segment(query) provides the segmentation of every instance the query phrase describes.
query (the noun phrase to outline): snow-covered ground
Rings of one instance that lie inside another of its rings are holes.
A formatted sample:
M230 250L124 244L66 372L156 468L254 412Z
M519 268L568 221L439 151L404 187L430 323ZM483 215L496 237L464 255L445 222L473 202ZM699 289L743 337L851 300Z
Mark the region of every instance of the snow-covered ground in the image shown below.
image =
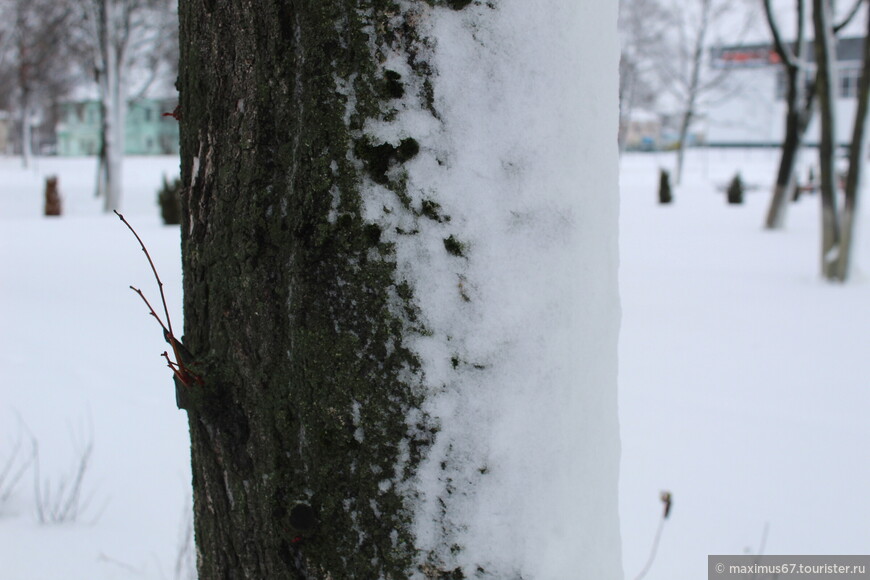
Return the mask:
M33 497L37 474L33 463L0 509L0 577L10 580L84 580L118 578L175 579L176 559L182 549L190 502L190 476L186 416L176 409L171 376L159 356L165 349L160 329L128 285L137 285L159 304L159 297L146 260L134 239L115 215L104 215L92 192L96 168L94 160L42 158L31 171L23 171L17 158L0 159L0 385L0 470L11 456L17 439L21 441L14 465L24 465L31 457L32 441L38 442L40 488L49 485L55 497L60 484L72 485L78 463L89 442L94 446L82 485L82 511L78 522L40 526ZM179 229L160 225L155 196L164 175L178 175L178 158L126 159L124 211L147 242L164 282L176 324L181 327ZM43 177L57 174L64 203L63 218L41 218Z
M870 304L868 235L860 233L852 282L835 286L819 280L819 198L806 198L789 208L786 231L773 233L761 229L778 156L774 151L691 151L684 182L671 207L657 207L655 174L658 164L673 166L669 156L626 156L621 169L621 290L623 313L620 346L620 415L622 439L621 509L625 578L634 580L649 556L661 511L658 492L670 489L675 502L647 580L690 580L704 577L707 554L757 553L761 547L768 554L866 554L870 548L870 466L866 453L870 432ZM760 186L741 207L728 207L715 186L725 184L739 169L748 183Z
M700 150L689 153L686 175L671 207L656 205L657 170L674 162L669 155L626 155L621 165L621 264L620 415L623 451L620 494L625 578L633 580L647 561L661 513L659 491L670 490L675 500L647 580L695 580L705 575L707 554L758 552L766 528L765 553L867 553L870 542L870 464L863 453L870 438L870 358L869 236L859 235L853 281L832 286L818 279L818 199L809 197L790 207L786 232L762 232L761 225L777 157L775 152ZM17 438L22 442L13 463L23 465L31 456L31 441L38 441L40 485L73 480L77 460L90 440L94 448L83 483L85 506L78 523L39 525L33 496L37 474L32 464L0 508L0 579L15 580L171 579L186 576L175 569L184 544L190 498L186 419L176 408L170 375L159 355L165 348L160 331L128 284L139 286L155 301L158 296L146 262L134 239L115 217L103 215L93 195L94 161L42 158L32 170L22 170L18 158L0 159L0 476ZM176 327L181 327L178 229L160 225L155 199L163 175L178 174L176 158L126 159L124 212L148 244L166 287ZM43 176L58 174L66 214L60 218L41 218ZM718 189L738 171L755 186L744 206L728 207Z

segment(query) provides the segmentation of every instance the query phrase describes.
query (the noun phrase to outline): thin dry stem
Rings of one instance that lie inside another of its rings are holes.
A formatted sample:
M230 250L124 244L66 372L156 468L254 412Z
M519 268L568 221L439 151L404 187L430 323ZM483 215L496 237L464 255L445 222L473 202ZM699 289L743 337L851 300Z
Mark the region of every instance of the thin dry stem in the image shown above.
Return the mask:
M169 313L162 282L152 259L143 241L135 230L117 210L113 210L114 212L133 234L139 243L142 250L145 254L151 267L153 273L158 285L166 318L166 327L170 335L174 337L174 333L172 331L171 320Z
M158 285L166 319L165 324L140 289L131 285L130 288L140 296L147 306L151 315L157 320L163 330L165 339L170 345L177 362L173 362L165 351L163 354L167 360L168 365L185 385L190 385L191 380L201 385L202 381L196 374L189 371L185 365L182 355L180 342L176 339L172 330L171 322L162 282L160 278L155 265L142 239L128 221L116 210L112 210L133 234L139 243L142 250L145 254Z

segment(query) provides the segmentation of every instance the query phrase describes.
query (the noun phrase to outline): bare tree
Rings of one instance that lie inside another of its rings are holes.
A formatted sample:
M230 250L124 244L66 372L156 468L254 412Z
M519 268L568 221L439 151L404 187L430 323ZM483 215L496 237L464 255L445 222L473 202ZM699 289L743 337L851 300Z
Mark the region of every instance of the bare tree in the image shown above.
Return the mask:
M15 37L14 14L14 4L9 0L0 1L0 111L8 112L13 110L13 103L15 99L15 89L17 85L17 77L14 64L14 52L13 42Z
M665 39L669 21L668 15L657 0L620 0L619 27L621 44L620 49L620 77L619 86L620 108L619 141L621 150L625 147L627 131L636 107L652 108L657 100L657 91L654 82L655 61L650 58L651 47L660 45Z
M47 110L57 98L69 89L73 80L65 48L67 39L66 31L70 24L71 13L69 4L50 0L14 0L5 7L14 26L11 31L10 46L10 63L15 70L16 94L20 149L24 166L28 167L32 154L33 141L32 130L36 115Z
M858 105L854 122L851 144L849 154L849 166L844 187L844 205L840 246L835 273L835 280L844 281L848 278L850 271L853 233L862 173L863 161L866 157L866 126L870 97L870 10L867 9L862 70L857 94Z
M690 129L697 113L698 102L702 94L710 85L702 86L701 82L701 72L704 65L704 52L707 41L707 37L711 22L720 12L713 12L713 0L700 0L700 15L694 27L696 31L694 37L684 49L689 49L690 53L681 52L682 69L681 74L672 76L675 81L683 81L676 84L683 89L682 100L683 105L678 136L678 146L675 176L675 180L678 185L681 181L683 168L684 156ZM688 33L686 28L680 27L681 35Z
M779 166L765 223L766 229L778 229L784 226L787 201L793 197L795 185L795 170L806 132L814 113L816 92L815 74L810 70L810 47L805 35L806 0L796 0L794 13L796 37L792 44L783 39L777 17L770 0L764 0L765 15L771 34L776 52L784 68L786 113L785 130ZM839 32L852 20L863 0L855 0L851 8L839 24L833 27L834 35Z
M865 128L870 90L870 43L866 40L870 32L870 10L868 10L862 69L858 95L858 105L854 121L851 143L849 147L849 166L844 185L844 206L842 211L838 210L838 187L840 179L837 173L836 160L837 139L835 117L835 89L836 85L835 52L835 28L832 22L833 6L831 0L813 0L813 23L815 34L814 50L817 64L817 76L816 81L819 100L821 128L819 153L821 202L822 206L822 233L821 266L822 275L829 280L843 282L848 278L854 226L854 216L857 205L861 170L865 148Z
M86 0L80 4L80 41L96 80L101 106L101 142L96 195L105 197L104 208L106 212L121 206L121 170L123 161L125 138L125 119L133 72L154 71L160 63L161 46L172 44L171 40L173 17L168 0ZM146 73L144 86L149 85L155 75Z
M752 12L747 5L738 4L739 12L745 14L742 22L734 20L735 2L723 0L693 0L689 2L672 2L666 6L670 31L667 42L659 43L647 47L649 55L657 62L655 70L661 90L673 100L678 117L677 156L675 172L675 181L678 185L682 176L685 150L693 127L700 114L711 102L723 98L736 89L726 85L730 70L724 68L716 70L708 66L710 45L721 42L724 34L729 34L732 40L743 35L748 26Z

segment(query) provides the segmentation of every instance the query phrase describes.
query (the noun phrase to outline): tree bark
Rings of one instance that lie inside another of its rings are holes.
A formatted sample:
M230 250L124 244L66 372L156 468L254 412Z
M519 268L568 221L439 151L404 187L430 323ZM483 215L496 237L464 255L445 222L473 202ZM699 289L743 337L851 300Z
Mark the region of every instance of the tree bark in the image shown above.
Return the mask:
M195 524L201 578L404 578L414 559L403 502L396 488L382 490L381 483L403 460L410 476L434 429L422 415L417 424L406 425L407 412L421 403L413 381L404 377L420 365L400 340L400 330L415 323L406 290L392 280L395 264L378 228L364 222L358 184L362 172L348 153L358 151L377 180L383 182L395 151L353 139L404 84L390 77L373 57L370 43L396 46L414 63L415 24L406 18L396 22L393 2L220 2L192 0L180 2L182 178L187 189L182 243L185 278L185 341L196 356L205 384L189 413L195 496ZM336 90L336 82L347 82L345 95ZM390 306L395 300L403 305L399 312ZM355 111L344 121L354 99Z
M420 467L442 428L423 403L434 386L411 342L430 339L434 332L420 313L417 297L430 289L413 287L398 274L397 245L428 228L445 228L451 221L437 202L409 189L406 168L427 146L420 123L408 123L401 135L383 138L371 126L394 121L410 103L425 123L439 122L428 55L439 40L424 35L432 11L495 10L463 0L396 2L389 0L181 0L179 7L181 48L180 87L181 167L183 188L182 257L184 274L185 344L191 353L190 369L203 381L177 382L178 402L189 414L199 577L211 579L369 579L497 577L481 563L470 568L421 548L412 522ZM468 245L450 235L433 246L460 265L467 259ZM446 285L460 304L473 300L462 276L449 275ZM484 372L484 367L454 355L444 371ZM401 224L386 231L382 222L366 217L373 211L401 217ZM587 532L611 540L612 528ZM465 549L458 543L442 546L447 554ZM485 464L472 476L484 478Z

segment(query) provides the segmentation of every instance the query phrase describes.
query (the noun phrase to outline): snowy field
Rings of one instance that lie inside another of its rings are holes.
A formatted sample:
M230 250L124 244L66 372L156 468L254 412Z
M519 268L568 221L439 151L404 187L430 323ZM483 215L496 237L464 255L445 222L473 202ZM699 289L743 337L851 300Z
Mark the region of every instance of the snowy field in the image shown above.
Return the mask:
M864 453L870 434L870 335L869 236L859 234L853 281L840 287L818 280L818 199L809 197L790 207L786 232L767 233L760 229L777 158L775 151L690 151L684 181L669 208L656 205L657 170L674 162L669 155L628 155L622 159L620 409L623 454L620 492L625 579L633 580L646 564L661 515L660 490L671 490L675 501L647 580L697 580L705 577L707 553L867 554L870 549L870 465ZM114 216L105 216L93 196L94 161L44 158L25 171L17 158L0 159L0 478L0 540L0 579L9 580L188 579L186 540L190 500L186 418L175 406L170 375L159 355L165 348L159 329L128 285L133 284L158 300L148 265L132 236ZM177 175L177 158L126 159L124 211L149 246L164 282L177 328L181 327L178 229L160 225L155 199L162 177ZM62 485L65 498L89 445L93 448L83 477L77 522L39 524L37 505L52 509ZM57 174L64 199L64 218L41 218L43 178ZM728 207L719 190L739 170L755 189L744 206Z
M696 580L706 577L706 555L755 553L778 554L867 554L870 550L870 462L868 458L870 395L870 251L867 232L859 232L853 280L846 285L827 284L819 279L819 197L805 198L789 207L786 232L770 233L761 229L778 156L774 151L692 151L684 180L672 207L656 207L656 165L673 166L670 157L628 156L622 162L620 285L623 311L620 345L620 415L623 451L620 492L625 579L636 579L648 558L661 513L658 492L671 490L675 501L647 580ZM742 207L728 207L716 186L726 184L739 169L748 183L759 186ZM868 226L865 210L859 228Z

